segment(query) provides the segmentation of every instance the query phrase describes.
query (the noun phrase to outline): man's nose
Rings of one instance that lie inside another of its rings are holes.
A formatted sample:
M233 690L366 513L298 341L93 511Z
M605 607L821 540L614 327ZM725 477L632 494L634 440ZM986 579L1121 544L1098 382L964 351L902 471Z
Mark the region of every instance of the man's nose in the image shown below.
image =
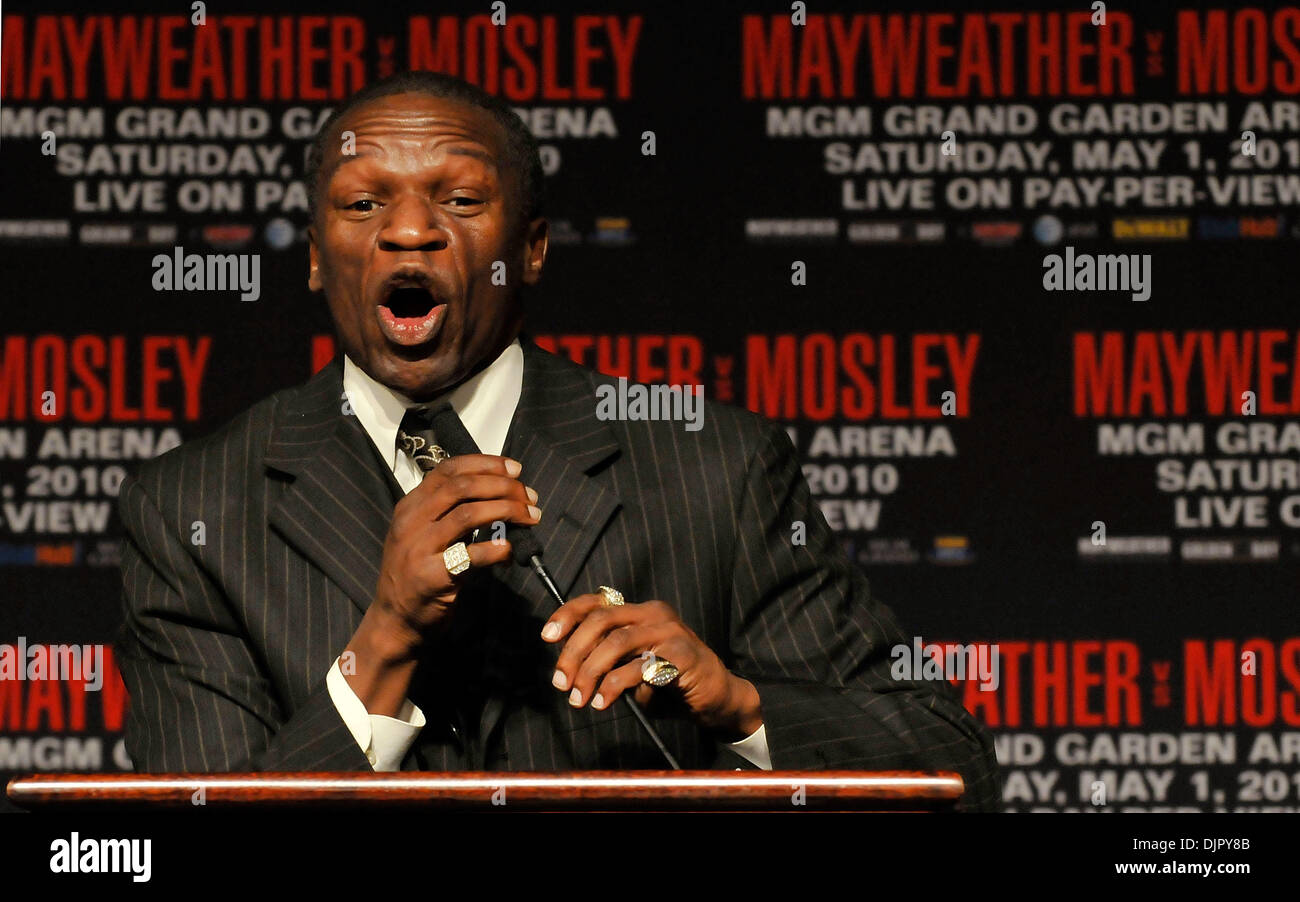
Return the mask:
M378 236L381 250L393 251L420 250L437 250L446 246L447 234L440 222L436 206L427 198L408 196L390 203L386 220Z

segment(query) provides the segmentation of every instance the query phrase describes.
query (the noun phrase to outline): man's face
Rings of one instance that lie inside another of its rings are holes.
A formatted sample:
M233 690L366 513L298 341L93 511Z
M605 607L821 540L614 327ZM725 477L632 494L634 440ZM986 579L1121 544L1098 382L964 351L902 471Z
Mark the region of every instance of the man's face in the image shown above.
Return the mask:
M324 292L344 352L371 377L411 398L425 400L455 385L495 358L518 334L523 320L518 288L538 281L547 248L545 219L523 224L518 174L506 170L504 131L487 111L452 100L420 94L398 94L377 99L348 113L337 123L322 162L317 216L310 229L310 289ZM343 154L343 132L355 134L355 154ZM493 270L500 260L505 284L494 284Z

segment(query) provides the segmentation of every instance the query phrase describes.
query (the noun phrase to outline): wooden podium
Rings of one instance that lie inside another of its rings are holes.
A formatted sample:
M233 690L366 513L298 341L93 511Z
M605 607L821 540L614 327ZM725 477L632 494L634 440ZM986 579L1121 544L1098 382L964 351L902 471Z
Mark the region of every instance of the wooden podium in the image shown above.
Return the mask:
M584 771L557 773L466 772L185 774L39 774L16 777L8 783L7 798L25 809L42 812L220 810L393 808L456 811L530 810L539 811L741 811L796 812L808 810L863 811L951 811L965 789L959 775L950 773L827 771Z

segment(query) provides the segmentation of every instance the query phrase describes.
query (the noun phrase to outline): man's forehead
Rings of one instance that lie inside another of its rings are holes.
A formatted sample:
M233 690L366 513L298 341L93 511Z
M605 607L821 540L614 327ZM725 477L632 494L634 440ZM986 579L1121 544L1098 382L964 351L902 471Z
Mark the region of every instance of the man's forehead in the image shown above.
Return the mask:
M332 141L325 172L327 178L345 162L365 156L385 156L386 146L416 146L429 152L439 151L472 157L496 169L500 169L499 125L487 112L457 100L418 94L404 94L379 97L347 112L335 126L336 143ZM355 153L343 156L343 131L352 131Z
M365 145L381 152L385 143L458 142L456 152L478 157L493 165L499 152L499 124L485 111L453 100L416 94L407 94L379 98L353 110L340 119L336 127L336 133L340 140L336 146L341 153L343 132L352 131L358 151Z

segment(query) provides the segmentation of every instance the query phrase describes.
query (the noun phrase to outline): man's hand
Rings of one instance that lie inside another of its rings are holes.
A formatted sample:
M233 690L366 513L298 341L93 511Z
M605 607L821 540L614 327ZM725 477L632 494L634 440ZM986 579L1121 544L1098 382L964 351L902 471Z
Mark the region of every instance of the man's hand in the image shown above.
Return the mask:
M537 493L516 479L521 469L517 462L498 456L477 454L452 457L426 473L420 484L397 503L385 543L373 608L379 608L399 634L405 631L408 641L415 644L436 625L444 621L458 596L460 580L447 572L442 553L458 541L466 540L476 528L488 527L497 521L532 526L541 519ZM508 541L503 539L466 544L472 568L481 568L509 559L512 550Z
M443 560L443 552L458 541L466 541L472 570L508 560L512 548L505 538L468 543L472 531L500 522L532 526L541 520L537 493L518 480L521 464L504 457L478 454L452 457L426 473L419 485L398 502L385 540L376 594L347 650L354 652L355 672L344 676L369 713L395 715L406 697L418 652L426 637L445 624L455 604L463 577L450 575Z
M622 693L632 690L637 701L646 705L657 695L676 696L696 723L718 732L726 741L736 741L752 734L763 724L759 696L753 684L731 673L718 657L679 617L668 603L656 600L619 606L605 606L601 594L588 594L571 599L552 615L542 631L542 638L551 643L564 642L554 680L555 688L570 692L570 704L578 708L589 702L599 711L610 706ZM656 689L642 682L642 666L651 653L673 663L681 674L671 686Z

